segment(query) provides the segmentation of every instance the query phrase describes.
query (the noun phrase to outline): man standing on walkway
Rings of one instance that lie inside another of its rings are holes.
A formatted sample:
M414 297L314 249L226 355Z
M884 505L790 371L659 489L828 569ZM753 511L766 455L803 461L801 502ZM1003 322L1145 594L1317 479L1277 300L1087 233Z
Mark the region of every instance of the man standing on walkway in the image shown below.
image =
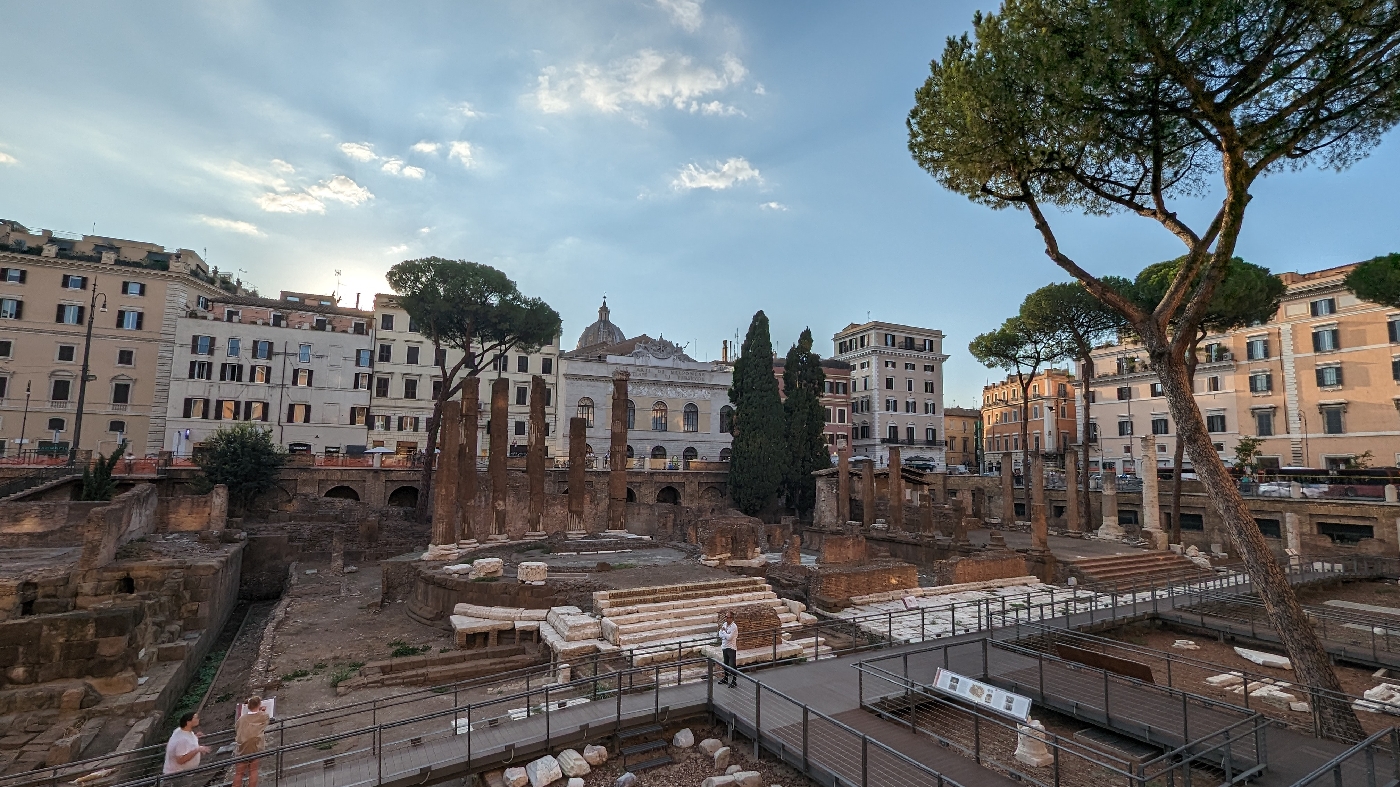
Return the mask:
M163 768L163 774L168 776L195 769L199 767L202 755L210 753L210 748L200 744L199 735L195 731L199 724L199 718L197 712L187 712L180 717L178 727L172 734L167 744Z
M722 685L727 683L730 687L737 687L737 642L738 630L733 610L725 612L724 621L719 628L719 632L725 670L720 682Z

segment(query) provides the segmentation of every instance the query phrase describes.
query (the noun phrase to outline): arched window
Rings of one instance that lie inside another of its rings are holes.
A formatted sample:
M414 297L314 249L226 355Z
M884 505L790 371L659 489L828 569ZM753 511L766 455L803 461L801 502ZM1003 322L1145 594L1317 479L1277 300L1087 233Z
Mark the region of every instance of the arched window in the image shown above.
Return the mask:
M664 446L654 446L650 455L652 459L667 459L667 452Z
M724 433L733 433L734 429L734 407L726 405L720 410L720 431Z
M627 430L635 429L635 405L633 401L629 399L627 402Z
M667 431L667 408L664 402L656 401L652 408L652 431Z
M698 432L699 418L699 411L697 406L692 403L687 403L683 409L683 430L686 432Z
M578 401L576 413L576 417L585 419L587 427L592 428L594 425L594 404L591 398L585 397Z
M698 459L698 450L694 446L690 447L686 447L683 451L683 459L687 461L692 461Z
M626 458L630 459L634 458L634 448L630 444L626 446Z
M722 448L719 454L719 461L730 461L732 454L732 450L729 448Z

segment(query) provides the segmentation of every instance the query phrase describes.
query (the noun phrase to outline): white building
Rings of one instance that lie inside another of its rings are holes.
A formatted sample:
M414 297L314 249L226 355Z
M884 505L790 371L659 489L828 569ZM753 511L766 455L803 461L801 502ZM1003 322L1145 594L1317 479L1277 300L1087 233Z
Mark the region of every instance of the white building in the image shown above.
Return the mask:
M433 356L434 350L431 340L419 333L415 324L390 293L375 295L373 409L370 420L369 439L371 447L386 447L405 454L427 449L427 426L441 382L441 372ZM487 434L492 380L500 376L510 379L509 436L514 450L522 453L528 445L529 394L532 376L538 375L546 379L546 432L552 437L558 428L555 397L559 387L558 340L532 353L512 352L490 362L482 372L479 391L481 412L478 439L479 456L486 456L490 445ZM461 359L461 351L446 349L446 361L449 369Z
M295 452L333 453L362 451L366 443L371 373L371 312L337 307L332 297L283 292L279 299L237 296L210 299L207 311L194 311L177 319L164 448L185 456L226 423L242 421L263 425L272 431L276 442Z
M727 397L732 381L732 367L723 361L699 362L686 355L682 348L667 340L641 335L630 339L609 319L610 311L604 301L597 320L583 331L575 349L562 355L564 418L582 417L588 420L587 438L589 450L598 457L607 457L611 436L613 373L622 370L629 372L628 435L627 457L646 458L681 468L686 460L725 460L729 459L733 409ZM561 428L556 443L559 455L567 455L567 428Z
M903 462L923 461L940 468L946 467L943 409L943 364L948 358L941 352L942 332L937 330L874 321L863 324L850 324L833 337L835 358L851 364L852 443L854 456L872 456L879 466L887 465L890 445L901 445Z

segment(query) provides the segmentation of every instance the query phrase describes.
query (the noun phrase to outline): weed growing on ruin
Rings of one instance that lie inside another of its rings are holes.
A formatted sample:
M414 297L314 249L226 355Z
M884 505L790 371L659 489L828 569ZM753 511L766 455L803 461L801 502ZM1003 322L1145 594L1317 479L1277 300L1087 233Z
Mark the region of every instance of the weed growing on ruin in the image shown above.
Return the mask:
M354 677L357 672L364 666L364 662L356 661L347 663L330 673L329 678L329 683L331 687L336 687L341 683Z
M414 646L409 644L401 640L395 640L388 643L391 648L391 656L396 658L422 655L431 651L432 645Z
M479 577L470 581L474 582L494 582L498 581L499 577Z
M188 688L175 707L167 717L167 722L172 730L176 721L185 711L192 711L198 708L206 694L209 690L220 665L226 654L226 649L212 652L205 657Z
M281 676L281 680L284 682L290 682L311 676L311 672L305 669L298 669L296 670Z

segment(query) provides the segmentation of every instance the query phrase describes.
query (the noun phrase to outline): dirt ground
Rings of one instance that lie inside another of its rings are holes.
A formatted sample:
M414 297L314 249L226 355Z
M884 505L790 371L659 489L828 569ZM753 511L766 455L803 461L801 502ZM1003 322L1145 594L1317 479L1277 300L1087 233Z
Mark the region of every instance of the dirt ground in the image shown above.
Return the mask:
M1312 586L1299 589L1298 596L1301 603L1309 605L1321 605L1328 600L1342 600L1396 608L1400 610L1400 584L1392 580L1376 580Z

